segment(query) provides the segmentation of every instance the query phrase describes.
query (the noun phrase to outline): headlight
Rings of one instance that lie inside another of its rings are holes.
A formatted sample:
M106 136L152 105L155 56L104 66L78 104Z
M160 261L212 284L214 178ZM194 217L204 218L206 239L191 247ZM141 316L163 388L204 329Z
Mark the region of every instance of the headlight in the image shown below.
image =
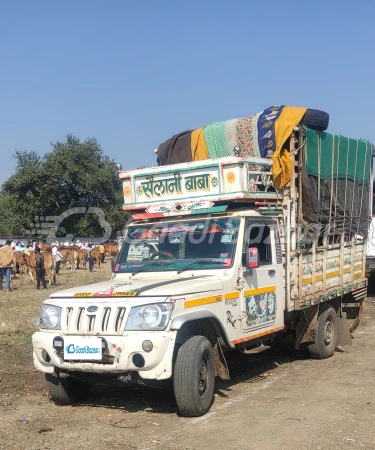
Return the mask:
M61 316L62 308L54 305L43 304L41 308L40 319L40 327L48 329L61 329Z
M173 308L173 303L159 303L157 304L152 304L135 307L132 308L127 321L125 329L129 331L146 330L163 330L167 327Z

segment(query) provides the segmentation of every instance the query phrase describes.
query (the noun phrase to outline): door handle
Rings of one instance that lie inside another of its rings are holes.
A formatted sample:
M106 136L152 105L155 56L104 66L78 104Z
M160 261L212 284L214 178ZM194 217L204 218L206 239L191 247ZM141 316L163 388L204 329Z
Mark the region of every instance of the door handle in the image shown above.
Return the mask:
M272 269L270 269L269 271L268 269L268 273L270 276L274 276L276 274L276 270Z

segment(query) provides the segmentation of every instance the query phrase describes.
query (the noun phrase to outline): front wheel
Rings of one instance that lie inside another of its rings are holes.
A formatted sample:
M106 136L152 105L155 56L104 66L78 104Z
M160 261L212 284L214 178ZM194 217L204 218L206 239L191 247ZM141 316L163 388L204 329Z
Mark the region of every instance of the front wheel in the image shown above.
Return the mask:
M178 408L182 415L188 417L196 417L201 416L208 412L213 402L213 395L215 383L215 365L213 349L208 339L203 336L192 336L183 343L178 352L174 368L174 377L173 379L174 393Z
M55 403L61 405L68 405L73 404L79 402L83 400L88 396L91 384L71 377L64 378L60 377L57 372L57 376L47 373L46 372L45 376L47 388L49 392L51 400Z
M337 345L338 337L338 324L336 310L329 304L323 304L320 311L316 330L314 342L308 344L308 350L312 359L325 359L331 357L334 353Z

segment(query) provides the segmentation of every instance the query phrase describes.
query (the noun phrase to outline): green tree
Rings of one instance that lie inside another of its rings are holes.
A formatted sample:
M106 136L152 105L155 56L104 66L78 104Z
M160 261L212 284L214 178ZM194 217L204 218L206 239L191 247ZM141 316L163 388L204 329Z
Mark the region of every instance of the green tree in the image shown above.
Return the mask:
M34 224L32 235L36 235L41 232L36 228L40 222L45 222L49 217L58 216L74 208L81 208L78 214L69 214L60 224L58 235L72 234L76 236L85 236L98 237L103 236L103 229L96 215L88 212L90 208L98 208L103 211L105 218L109 223L112 229L112 238L118 230L123 229L126 217L120 210L123 202L121 184L118 178L115 163L103 153L97 141L91 138L82 142L72 135L68 135L65 142L59 142L52 144L52 151L48 153L41 159L36 152L16 151L14 156L17 161L16 172L3 184L0 194L0 227L0 232L11 234L24 234Z
M0 235L5 236L21 236L25 235L25 229L21 222L20 218L17 212L17 203L15 199L10 195L5 193L0 193Z

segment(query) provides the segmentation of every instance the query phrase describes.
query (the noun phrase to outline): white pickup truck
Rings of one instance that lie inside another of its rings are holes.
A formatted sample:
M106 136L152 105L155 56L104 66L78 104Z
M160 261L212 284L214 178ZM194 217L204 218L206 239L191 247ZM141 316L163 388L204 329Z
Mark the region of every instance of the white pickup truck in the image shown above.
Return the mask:
M353 331L358 323L362 305L366 295L366 240L357 238L357 230L340 231L333 218L319 230L305 221L302 183L306 157L316 153L316 148L308 147L306 134L316 133L315 139L322 139L319 133L302 127L295 130L289 141L294 172L290 182L281 190L274 189L271 173L272 159L241 158L237 156L118 173L123 182L124 209L132 213L132 223L128 225L121 253L113 265L113 273L110 281L65 290L52 294L41 306L39 330L32 336L35 367L44 373L51 397L56 403L65 404L81 400L87 395L92 382L104 375L120 379L134 377L149 382L172 379L177 406L183 416L198 416L205 414L212 405L216 377L230 378L224 354L231 349L253 354L267 349L276 336L293 335L297 347L304 344L314 359L333 356L339 337L338 321L349 319ZM369 172L363 171L363 184L353 179L350 189L362 189L365 182L373 192ZM331 207L335 207L335 189L322 190L319 195L328 194ZM348 153L347 164L352 164L352 155ZM359 150L366 153L367 145ZM326 200L320 196L318 203Z

